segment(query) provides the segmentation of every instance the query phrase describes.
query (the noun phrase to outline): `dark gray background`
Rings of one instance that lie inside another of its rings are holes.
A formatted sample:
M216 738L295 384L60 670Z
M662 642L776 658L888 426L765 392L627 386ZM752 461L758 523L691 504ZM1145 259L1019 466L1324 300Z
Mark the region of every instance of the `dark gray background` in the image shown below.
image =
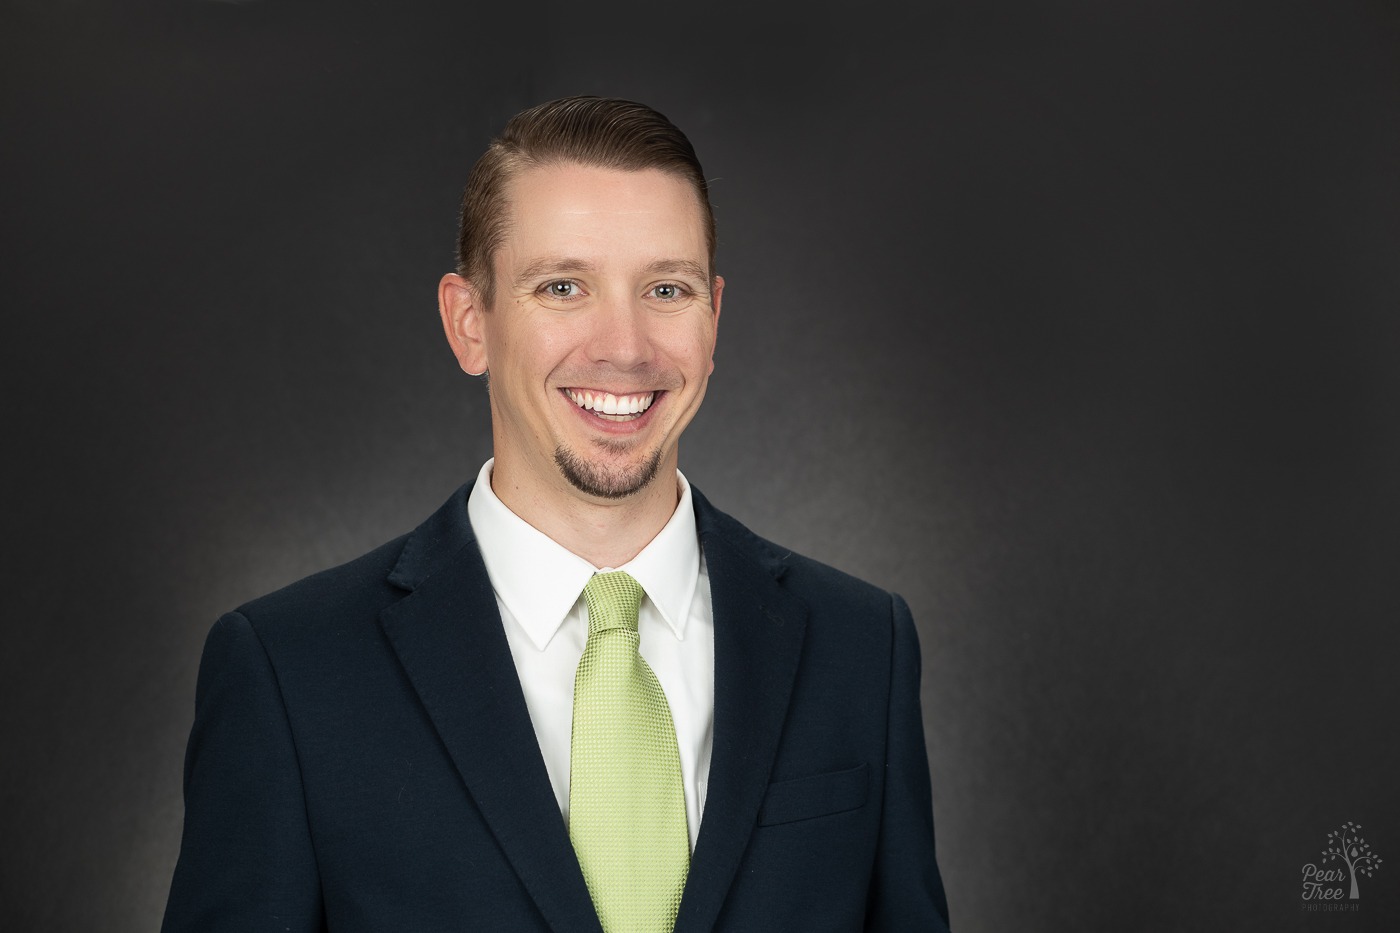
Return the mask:
M484 390L456 370L437 323L433 288L452 261L456 201L470 164L510 113L571 92L614 94L652 102L689 132L714 182L727 294L712 392L683 446L682 466L711 499L765 535L906 595L923 634L925 706L941 859L956 930L1382 930L1400 920L1400 807L1397 803L1399 472L1396 297L1400 296L1400 16L1392 3L934 3L916 21L876 21L873 5L637 7L528 3L487 15L477 4L9 2L0 35L6 480L0 782L0 927L7 931L139 931L157 926L179 842L181 761L203 634L221 611L412 528L490 453ZM1300 873L1343 820L1360 821L1386 864L1362 885L1359 913L1303 912Z

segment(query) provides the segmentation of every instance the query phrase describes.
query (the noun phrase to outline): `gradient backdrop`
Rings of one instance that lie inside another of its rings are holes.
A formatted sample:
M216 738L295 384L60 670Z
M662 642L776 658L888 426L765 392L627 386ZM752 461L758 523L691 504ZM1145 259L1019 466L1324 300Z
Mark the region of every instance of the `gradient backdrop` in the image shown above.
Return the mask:
M485 391L455 368L436 319L434 284L451 267L457 197L472 162L509 114L540 100L583 92L649 101L689 132L713 181L727 296L712 395L683 445L682 466L711 499L762 534L906 595L923 634L925 710L941 858L957 931L1395 930L1400 922L1400 636L1400 425L1400 10L1385 2L932 3L914 19L880 20L875 5L597 6L583 3L117 2L4 2L0 34L5 508L0 663L0 930L149 932L158 925L179 842L181 764L203 635L221 611L408 530L475 472L490 450ZM1306 913L1300 874L1345 820L1358 821L1385 864L1362 884L1358 912Z

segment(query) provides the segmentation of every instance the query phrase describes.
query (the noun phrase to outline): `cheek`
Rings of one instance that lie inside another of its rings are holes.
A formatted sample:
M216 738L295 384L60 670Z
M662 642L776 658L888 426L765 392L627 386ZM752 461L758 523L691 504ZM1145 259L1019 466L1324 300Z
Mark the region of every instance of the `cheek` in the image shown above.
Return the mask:
M684 346L678 350L682 355L677 359L683 359L685 367L689 370L706 375L710 374L714 368L713 356L714 348L713 333L708 323L696 328Z
M577 342L566 328L523 315L520 320L497 332L491 359L501 368L509 367L518 379L528 382L536 382L546 377L566 361Z
M655 344L677 366L688 371L710 373L713 368L714 331L712 322L708 315L698 314L683 321L675 321L675 326L664 329L654 335Z

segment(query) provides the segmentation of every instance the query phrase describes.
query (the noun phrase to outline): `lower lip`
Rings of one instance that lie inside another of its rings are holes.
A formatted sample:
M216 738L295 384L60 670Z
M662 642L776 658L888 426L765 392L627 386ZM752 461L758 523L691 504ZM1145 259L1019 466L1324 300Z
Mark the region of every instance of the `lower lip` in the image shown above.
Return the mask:
M645 427L661 403L666 393L662 390L656 390L651 405L636 417L628 420L616 421L603 417L592 411L578 407L565 391L561 389L560 394L566 403L588 426L597 431L620 436L636 433Z

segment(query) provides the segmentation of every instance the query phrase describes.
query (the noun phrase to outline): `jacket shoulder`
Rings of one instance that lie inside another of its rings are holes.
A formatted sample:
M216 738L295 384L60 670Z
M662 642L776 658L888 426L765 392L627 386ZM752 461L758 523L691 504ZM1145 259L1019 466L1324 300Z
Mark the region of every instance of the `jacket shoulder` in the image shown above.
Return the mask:
M898 598L885 589L832 566L755 535L756 539L776 555L782 572L780 583L811 606L833 604L844 607L889 613L892 602Z
M313 574L239 606L236 612L246 618L260 634L286 626L313 627L320 621L341 623L366 616L376 618L381 609L402 597L403 591L388 580L411 534L404 534L348 562Z
M377 623L379 613L433 573L452 566L453 559L474 542L467 511L467 500L471 487L470 483L459 488L437 510L414 529L349 562L324 570L242 605L237 610L260 635L294 632L312 634L323 630L340 631L368 622Z
M831 606L845 611L882 612L887 616L898 597L877 586L841 570L762 537L729 515L715 508L691 486L697 498L698 523L703 541L708 534L766 566L782 587L814 608Z

